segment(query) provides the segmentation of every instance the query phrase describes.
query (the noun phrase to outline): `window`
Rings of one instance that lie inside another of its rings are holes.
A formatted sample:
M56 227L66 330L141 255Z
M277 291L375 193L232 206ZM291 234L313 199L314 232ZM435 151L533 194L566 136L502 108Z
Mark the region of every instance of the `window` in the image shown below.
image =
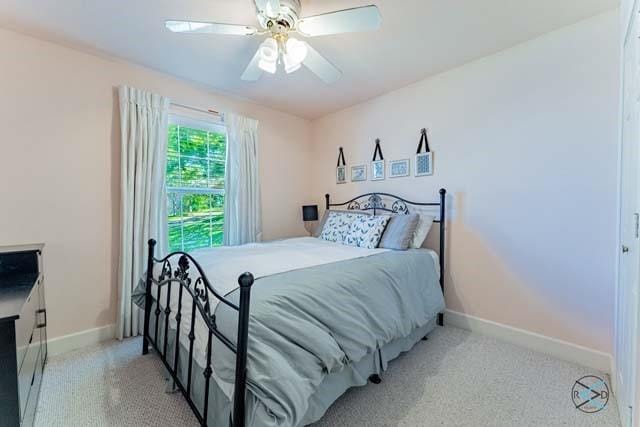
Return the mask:
M168 141L167 176L169 249L173 251L188 251L199 248L222 245L224 216L224 183L226 152L226 129L220 124L190 119L179 116L171 115L169 120Z

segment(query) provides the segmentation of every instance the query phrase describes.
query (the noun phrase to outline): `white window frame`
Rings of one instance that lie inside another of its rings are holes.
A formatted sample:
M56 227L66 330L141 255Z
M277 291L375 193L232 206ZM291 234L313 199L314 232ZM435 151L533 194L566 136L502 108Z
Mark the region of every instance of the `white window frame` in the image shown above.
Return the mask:
M226 126L220 121L213 121L197 119L180 114L169 113L168 125L175 125L188 128L202 130L214 133L222 133L227 135ZM201 194L224 195L226 190L206 187L178 187L166 185L167 194L171 193L175 193L181 196L188 194ZM186 157L195 159L204 160L200 157L192 156L184 156L180 154L180 147L178 144L178 150L179 170L181 165L181 158ZM181 228L182 236L181 250L184 250L184 220ZM207 173L209 173L209 164L207 164ZM180 206L182 218L182 202ZM211 160L207 157L207 163ZM207 179L208 181L210 177L207 174ZM225 160L226 163L226 155Z

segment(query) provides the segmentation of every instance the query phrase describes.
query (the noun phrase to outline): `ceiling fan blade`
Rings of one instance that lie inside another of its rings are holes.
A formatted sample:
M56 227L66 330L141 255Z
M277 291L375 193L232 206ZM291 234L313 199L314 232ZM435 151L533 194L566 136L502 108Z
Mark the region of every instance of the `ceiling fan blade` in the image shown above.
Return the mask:
M343 10L305 18L298 22L297 29L303 35L310 37L344 33L376 30L380 27L382 20L379 9L374 5Z
M173 32L184 33L220 34L227 35L252 35L256 33L257 29L251 26L228 24L205 22L179 21L168 20L165 23L166 28Z
M307 54L303 64L323 81L327 84L335 83L342 75L342 72L307 43L305 43L307 47Z
M258 12L263 14L270 18L277 18L280 12L280 0L255 0L256 5Z
M244 72L241 77L242 80L247 81L256 81L262 76L263 72L259 65L260 55L260 51L258 50L246 68Z

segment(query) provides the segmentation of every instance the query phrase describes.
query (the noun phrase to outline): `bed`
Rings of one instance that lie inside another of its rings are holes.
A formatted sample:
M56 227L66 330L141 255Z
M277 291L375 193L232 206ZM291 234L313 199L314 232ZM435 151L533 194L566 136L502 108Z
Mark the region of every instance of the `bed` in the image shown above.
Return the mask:
M446 190L441 189L439 202L424 203L414 202L386 193L368 193L342 203L333 203L326 194L326 209L336 208L402 215L417 209L436 209L439 226L439 253L429 249L390 250L357 248L312 237L297 238L239 246L173 253L161 258L154 257L155 241L150 239L146 278L134 293L134 301L145 308L143 346L142 353L147 354L151 348L160 357L175 388L183 394L201 426L290 426L307 425L319 420L332 403L350 387L379 382L388 362L412 347L443 321L442 313L444 309L445 201Z

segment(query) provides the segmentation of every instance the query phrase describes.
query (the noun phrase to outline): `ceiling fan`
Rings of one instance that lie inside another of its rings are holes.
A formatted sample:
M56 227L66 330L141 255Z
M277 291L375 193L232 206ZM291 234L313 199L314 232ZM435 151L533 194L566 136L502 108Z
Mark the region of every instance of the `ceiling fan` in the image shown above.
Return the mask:
M252 36L257 35L269 35L260 46L240 78L246 81L257 81L264 72L274 74L281 63L286 73L292 73L305 66L327 84L335 83L340 77L342 72L306 42L290 36L296 33L304 37L311 37L372 30L378 29L381 24L381 16L377 7L373 5L342 10L304 18L300 17L301 5L300 0L255 0L258 20L261 30L252 26L206 22L199 22L167 20L164 25L172 32Z

